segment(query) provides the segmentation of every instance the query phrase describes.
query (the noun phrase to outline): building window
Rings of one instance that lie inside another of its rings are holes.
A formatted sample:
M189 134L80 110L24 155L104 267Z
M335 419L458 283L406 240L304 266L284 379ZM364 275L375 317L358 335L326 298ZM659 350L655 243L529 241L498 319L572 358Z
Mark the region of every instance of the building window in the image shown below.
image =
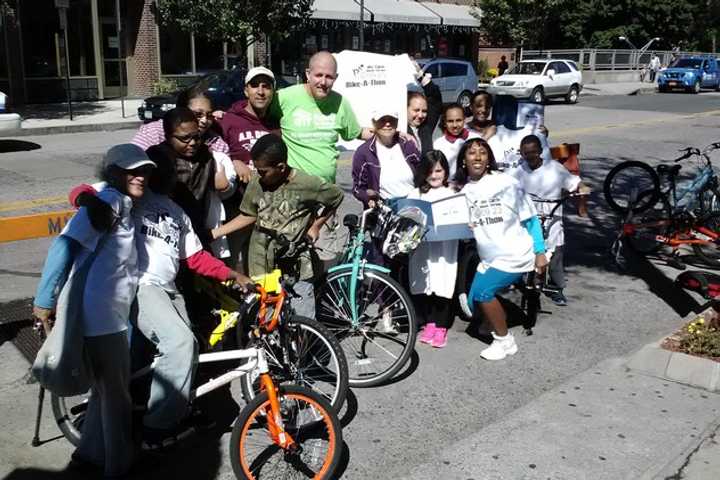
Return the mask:
M58 61L60 47L59 22L58 12L52 0L40 0L32 3L24 2L20 4L20 17L22 32L23 52L26 77L56 77L60 75Z
M191 39L189 34L179 31L176 27L160 26L160 42L161 72L166 75L179 74L188 74L192 73L191 47Z
M195 36L194 40L195 44L196 72L201 73L205 73L213 71L222 70L224 66L223 57L223 51L222 42L216 41L210 41L202 37ZM232 59L228 58L230 68L232 65Z
M67 11L68 19L68 24L72 27L68 29L68 38L70 57L70 71L72 76L93 76L96 74L95 69L92 26L92 20L90 0L80 0L71 2L71 8Z

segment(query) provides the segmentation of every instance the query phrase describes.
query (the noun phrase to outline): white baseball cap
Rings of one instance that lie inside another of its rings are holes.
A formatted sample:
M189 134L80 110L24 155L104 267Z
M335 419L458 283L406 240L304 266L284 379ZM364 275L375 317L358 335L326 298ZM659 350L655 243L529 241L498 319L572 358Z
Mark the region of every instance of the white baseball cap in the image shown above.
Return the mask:
M143 149L136 145L132 144L120 144L110 148L104 156L105 166L114 165L124 170L132 170L147 165L156 168L156 164L151 160Z
M255 67L249 70L245 78L245 84L247 84L254 78L260 75L264 75L268 77L275 83L275 76L271 70L263 66L258 66L260 67Z
M372 118L374 122L384 117L391 117L399 120L399 115L397 111L390 108L380 108L382 109L374 110Z

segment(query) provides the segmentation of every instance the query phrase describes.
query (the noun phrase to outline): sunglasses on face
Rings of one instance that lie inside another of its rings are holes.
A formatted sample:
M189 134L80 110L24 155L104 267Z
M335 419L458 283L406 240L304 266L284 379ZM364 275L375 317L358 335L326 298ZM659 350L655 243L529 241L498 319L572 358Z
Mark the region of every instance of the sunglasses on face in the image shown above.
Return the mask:
M173 138L184 144L188 144L194 140L198 143L200 141L201 137L200 133L193 133L195 134L191 134L182 136L177 135L173 135Z

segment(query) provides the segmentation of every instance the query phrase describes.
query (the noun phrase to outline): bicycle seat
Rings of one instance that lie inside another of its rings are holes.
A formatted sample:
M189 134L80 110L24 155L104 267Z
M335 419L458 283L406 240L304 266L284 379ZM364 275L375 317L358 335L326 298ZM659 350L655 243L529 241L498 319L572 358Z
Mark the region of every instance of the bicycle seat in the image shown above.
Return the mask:
M662 175L674 176L678 174L682 167L681 165L672 165L670 166L662 164L664 165L659 165L657 168L657 172Z

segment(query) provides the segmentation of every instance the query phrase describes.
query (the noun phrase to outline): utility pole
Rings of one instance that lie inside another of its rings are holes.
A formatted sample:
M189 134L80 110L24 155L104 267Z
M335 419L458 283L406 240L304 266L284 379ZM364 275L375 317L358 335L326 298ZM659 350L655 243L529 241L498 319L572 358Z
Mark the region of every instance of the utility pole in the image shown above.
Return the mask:
M73 114L71 93L70 70L69 49L67 17L67 10L69 7L69 0L55 0L55 5L58 10L60 26L64 34L64 56L66 88L66 95L67 99L69 116L71 121L73 120Z
M360 51L364 51L364 0L360 0L360 19L359 42L359 49Z
M116 23L118 47L118 59L119 77L121 101L121 112L122 118L125 118L125 102L124 81L123 74L125 69L123 59L123 45L122 26L120 6L120 0L115 0L116 16Z

